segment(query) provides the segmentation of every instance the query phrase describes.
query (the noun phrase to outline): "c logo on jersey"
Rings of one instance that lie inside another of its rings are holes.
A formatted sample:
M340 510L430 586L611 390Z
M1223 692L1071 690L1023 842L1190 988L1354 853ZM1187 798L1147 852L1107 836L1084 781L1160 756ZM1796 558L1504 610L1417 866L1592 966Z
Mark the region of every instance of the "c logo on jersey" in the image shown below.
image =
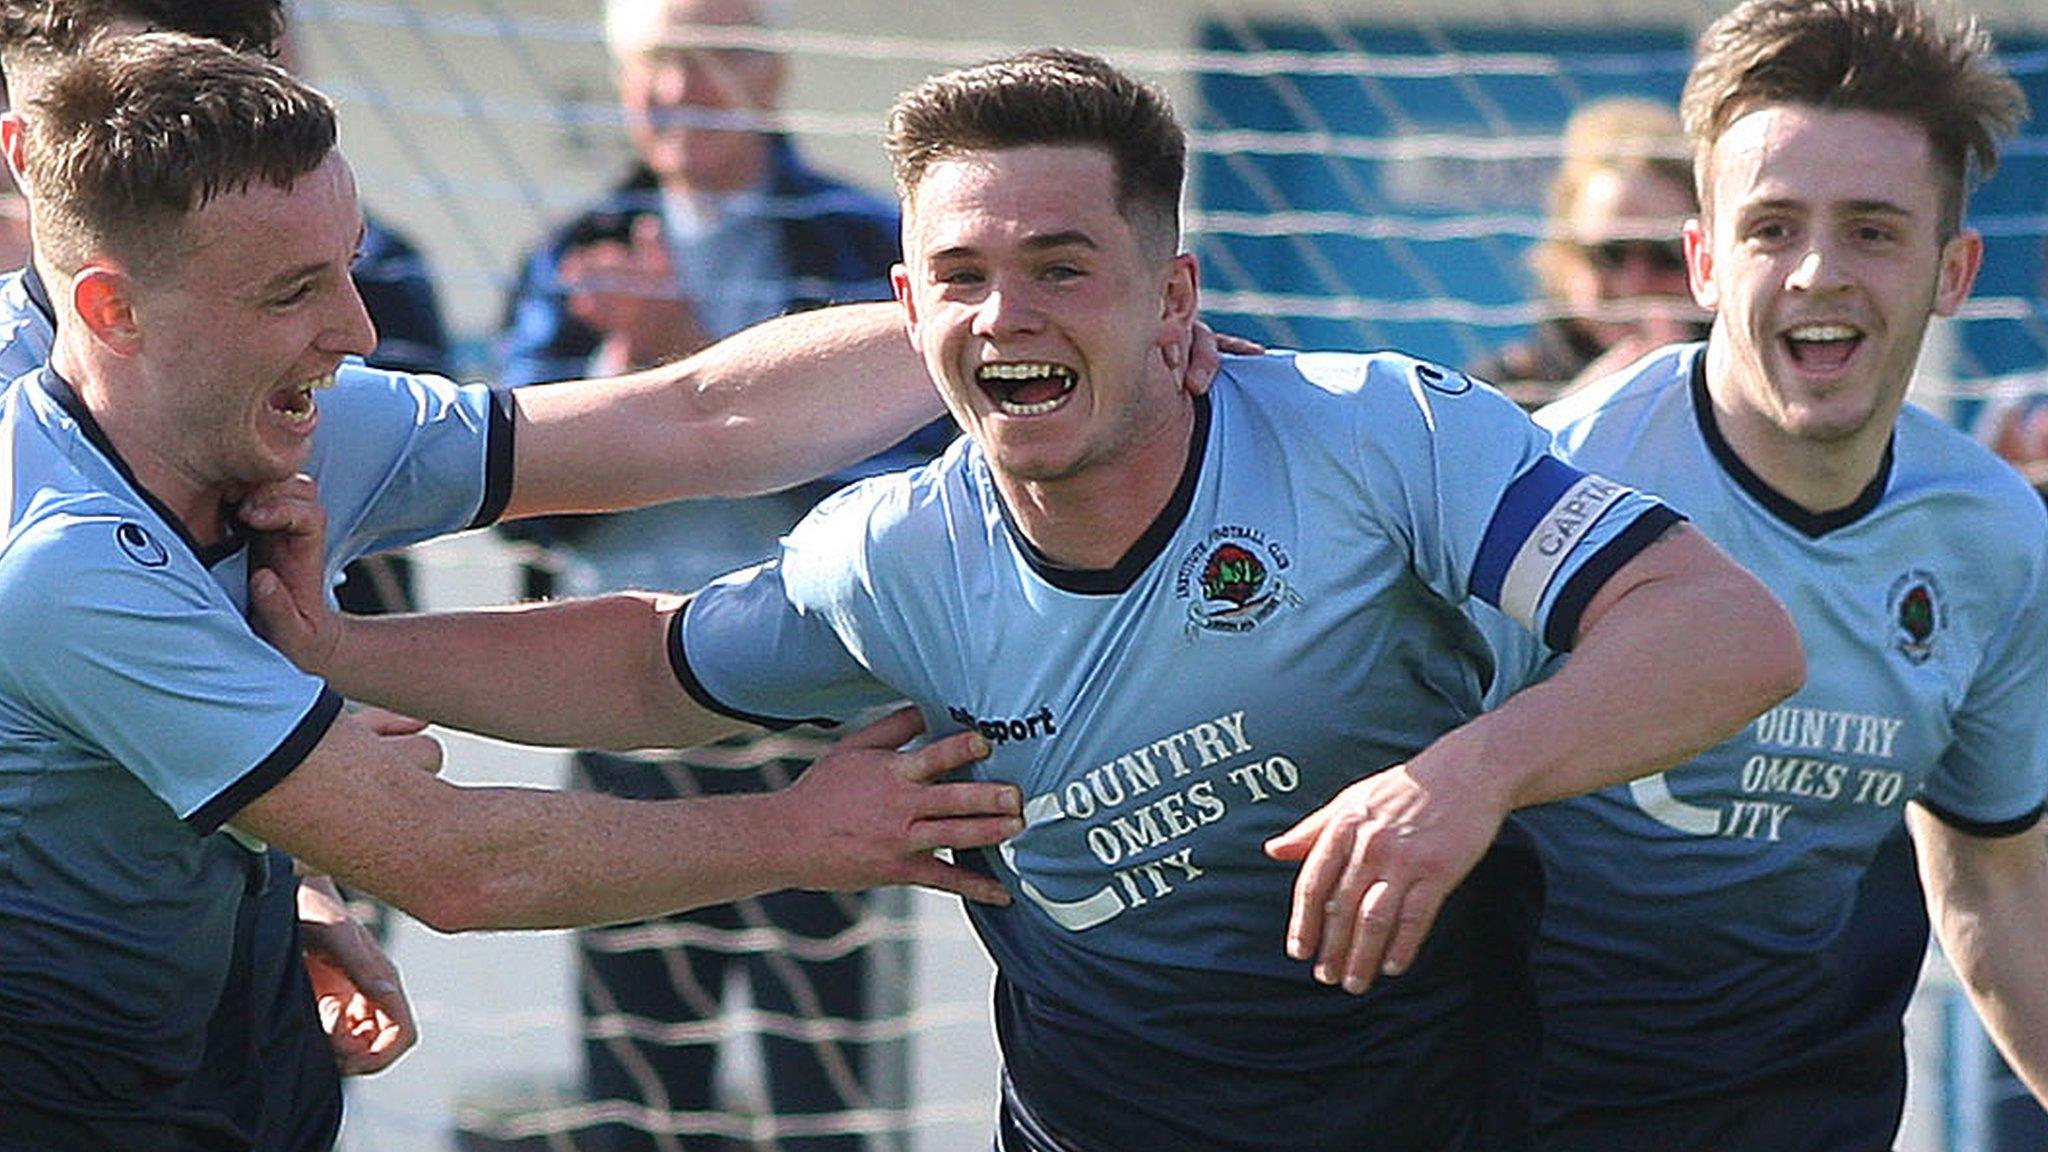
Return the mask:
M118 526L116 532L117 543L128 557L146 568L159 568L165 566L169 560L167 549L141 525L132 521L123 521Z
M1224 525L1214 529L1184 557L1177 571L1175 593L1187 606L1188 632L1203 630L1230 633L1249 632L1285 605L1300 605L1301 597L1281 575L1293 564L1285 549L1256 529Z
M1887 613L1891 622L1893 646L1912 664L1923 664L1932 653L1936 634L1946 625L1946 602L1932 573L1916 569L1907 572L1894 581L1887 596Z
M1449 396L1462 395L1473 388L1473 380L1463 373L1428 364L1418 364L1415 370L1417 375L1428 389Z

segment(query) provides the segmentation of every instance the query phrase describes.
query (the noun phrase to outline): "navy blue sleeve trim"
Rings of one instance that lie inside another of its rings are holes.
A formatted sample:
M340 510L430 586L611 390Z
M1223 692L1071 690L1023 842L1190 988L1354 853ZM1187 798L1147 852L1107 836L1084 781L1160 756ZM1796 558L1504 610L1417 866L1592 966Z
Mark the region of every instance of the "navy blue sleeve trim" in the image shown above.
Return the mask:
M323 687L320 695L301 720L272 753L228 788L184 819L195 832L205 835L215 832L249 803L263 794L299 766L325 736L343 710L343 698L330 688Z
M516 423L516 400L511 389L493 389L486 446L486 469L484 498L476 515L467 528L479 528L494 524L502 515L509 502L514 472L514 447Z
M1555 651L1566 652L1574 647L1583 613L1591 600L1617 570L1686 518L1668 507L1660 505L1648 510L1606 545L1587 563L1571 575L1552 608L1544 635L1544 642Z
M1989 822L1973 820L1942 808L1920 797L1916 802L1947 825L1971 836L1987 839L2005 838L2028 832L2039 821L2048 804L2038 805L2023 815L2008 820Z
M795 719L772 717L747 712L725 704L710 693L690 668L682 638L682 631L687 605L673 614L667 633L667 653L672 672L691 699L708 710L745 722L778 731L805 724L826 728L838 727L838 722L826 717Z

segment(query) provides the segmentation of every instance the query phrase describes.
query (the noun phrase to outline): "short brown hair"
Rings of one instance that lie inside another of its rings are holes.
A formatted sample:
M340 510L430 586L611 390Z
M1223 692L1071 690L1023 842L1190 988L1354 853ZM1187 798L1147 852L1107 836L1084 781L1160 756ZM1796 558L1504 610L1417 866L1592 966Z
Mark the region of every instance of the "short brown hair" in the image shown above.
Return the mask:
M1730 123L1762 105L1795 104L1830 110L1864 111L1898 117L1923 128L1945 178L1942 232L1944 239L1959 230L1968 183L1996 171L2000 139L2011 134L2028 115L2025 93L1993 59L1990 36L1970 17L1940 13L1911 0L1747 0L1712 23L1702 35L1680 105L1686 131L1693 144L1703 210L1708 208L1706 179L1713 147Z
M36 244L59 270L72 273L95 251L105 251L127 263L137 276L153 276L163 258L179 250L184 220L218 196L246 189L259 182L283 189L320 166L337 147L336 111L328 99L275 65L208 39L176 33L149 33L101 41L57 71L24 124L28 179L37 192Z
M11 67L25 57L60 58L81 54L96 37L121 21L138 22L149 30L180 32L215 40L241 51L271 52L284 32L283 0L0 0L0 56Z
M1038 145L1069 145L1100 148L1111 156L1116 170L1118 208L1149 248L1163 247L1170 256L1179 236L1179 202L1186 169L1186 139L1164 92L1132 78L1098 57L1065 49L1041 49L986 62L925 80L899 98L889 114L887 142L899 194L908 204L930 165L968 153Z

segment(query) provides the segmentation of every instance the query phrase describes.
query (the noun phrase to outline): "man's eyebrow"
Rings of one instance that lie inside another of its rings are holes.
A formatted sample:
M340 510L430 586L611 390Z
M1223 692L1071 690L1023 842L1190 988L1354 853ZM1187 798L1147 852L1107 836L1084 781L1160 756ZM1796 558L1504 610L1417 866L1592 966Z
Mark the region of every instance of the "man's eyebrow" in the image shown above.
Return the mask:
M1882 199L1859 199L1817 205L1789 196L1762 199L1743 206L1743 212L1752 214L1762 212L1796 211L1813 209L1831 214L1867 215L1878 214L1909 217L1913 214L1911 209L1896 202Z
M1036 252L1071 247L1081 247L1093 251L1100 250L1101 245L1087 232L1077 229L1056 232L1033 234L1023 239L1019 246L1027 251ZM974 245L961 244L935 249L929 254L928 259L971 258L980 254L982 250Z
M1032 235L1025 239L1022 246L1028 249L1037 250L1073 246L1084 247L1093 250L1101 247L1087 232L1076 229L1058 232Z

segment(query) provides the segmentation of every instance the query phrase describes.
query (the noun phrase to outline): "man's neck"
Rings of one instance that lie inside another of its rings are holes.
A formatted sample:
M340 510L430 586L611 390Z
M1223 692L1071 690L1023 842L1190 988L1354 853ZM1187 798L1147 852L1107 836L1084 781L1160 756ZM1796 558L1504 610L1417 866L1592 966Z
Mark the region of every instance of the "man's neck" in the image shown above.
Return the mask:
M1882 469L1896 420L1896 410L1887 418L1878 418L1854 435L1833 442L1808 439L1788 433L1757 410L1740 385L1729 374L1734 368L1715 359L1710 343L1706 368L1707 390L1714 407L1715 422L1730 451L1771 489L1809 513L1824 514L1846 508L1862 496Z
M1188 469L1198 464L1189 459L1196 427L1194 400L1179 392L1172 415L1158 422L1118 457L1057 481L1029 481L992 470L993 478L1017 528L1045 558L1063 567L1097 571L1111 569L1124 559L1170 503Z
M226 509L231 497L213 486L198 482L175 458L163 452L166 438L152 434L145 418L131 405L119 404L107 382L66 352L61 336L51 359L51 369L66 381L136 485L176 518L195 542L204 548L226 540L229 528Z

